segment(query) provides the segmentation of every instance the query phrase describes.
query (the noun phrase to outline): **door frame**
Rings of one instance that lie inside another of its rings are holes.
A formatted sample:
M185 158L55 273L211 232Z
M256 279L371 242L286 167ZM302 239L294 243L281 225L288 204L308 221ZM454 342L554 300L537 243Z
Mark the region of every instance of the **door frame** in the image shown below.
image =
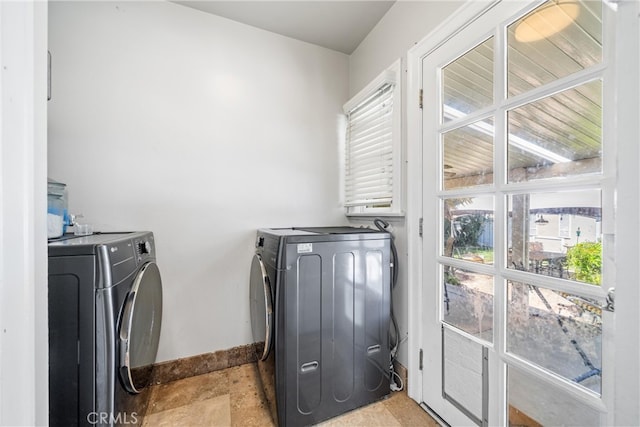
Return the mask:
M637 308L640 303L640 292L637 286L625 286L624 283L637 284L640 276L640 224L637 214L640 210L640 167L640 150L637 143L640 138L640 87L636 76L640 74L640 15L639 2L624 0L606 5L619 11L614 35L616 40L612 64L617 102L616 107L617 119L615 128L609 130L606 138L618 141L616 167L618 173L616 219L613 230L607 231L615 234L616 272L616 323L625 327L618 328L612 343L607 343L607 348L614 353L613 359L616 366L625 366L625 370L617 369L612 380L614 384L614 397L609 419L617 425L633 425L640 417L640 387L638 383L640 368L637 363L640 358L640 315ZM423 343L422 311L423 289L422 245L424 240L430 238L437 244L436 236L420 235L423 212L422 202L423 192L422 180L429 167L422 164L422 112L418 101L422 83L422 59L457 33L498 4L500 0L488 2L469 1L408 52L406 109L407 113L407 159L417 159L407 163L407 202L409 323L408 396L422 404L423 379L420 369L420 349L428 349L428 343ZM534 2L522 1L521 9ZM633 278L626 281L620 278Z
M48 377L47 256L46 180L47 172L47 62L48 2L30 0L15 2L0 2L0 61L3 66L0 84L0 332L0 425L48 425Z
M469 1L429 34L420 42L407 52L407 94L405 107L407 114L407 159L421 159L407 162L407 216L408 254L408 336L408 376L407 394L416 401L422 404L422 376L420 372L420 350L423 346L421 340L423 335L421 302L423 298L422 281L422 253L421 219L423 215L422 200L423 190L422 181L424 168L421 160L423 155L421 144L422 134L422 110L420 106L420 91L422 87L422 59L480 16L495 6L500 0L494 0L488 3Z

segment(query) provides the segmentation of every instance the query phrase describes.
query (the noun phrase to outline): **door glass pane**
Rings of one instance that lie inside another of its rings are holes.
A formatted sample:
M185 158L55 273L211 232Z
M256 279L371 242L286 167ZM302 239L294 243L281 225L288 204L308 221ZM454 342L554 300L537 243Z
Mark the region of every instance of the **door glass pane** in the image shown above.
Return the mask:
M548 1L508 27L508 96L516 95L600 63L602 59L602 7L600 1Z
M493 183L494 126L492 117L448 132L443 134L443 157L442 172L443 186L445 190L489 184Z
M580 175L602 172L602 81L596 80L512 110L508 114L508 182L518 182Z
M444 296L443 317L444 322L456 327L478 338L493 342L493 311L494 281L492 276L452 267L447 265L442 265L444 281L443 296Z
M586 427L602 425L600 421L600 412L578 401L569 394L552 386L548 383L510 366L507 373L508 389L508 426L538 427L545 426L577 426Z
M493 37L469 51L442 69L443 122L456 119L478 110L493 103Z
M601 285L602 262L601 193L599 189L589 190L543 193L517 194L508 197L508 231L507 235L509 252L507 263L509 268L529 271L533 273L557 277L595 285Z
M493 235L494 227L494 209L493 196L481 196L483 197L449 198L443 200L444 234L443 256L461 259L468 261L486 264L494 264L494 239Z
M508 300L507 329L507 351L555 373L597 393L601 392L602 316L599 302L590 299L567 293L521 283L509 282L507 296Z

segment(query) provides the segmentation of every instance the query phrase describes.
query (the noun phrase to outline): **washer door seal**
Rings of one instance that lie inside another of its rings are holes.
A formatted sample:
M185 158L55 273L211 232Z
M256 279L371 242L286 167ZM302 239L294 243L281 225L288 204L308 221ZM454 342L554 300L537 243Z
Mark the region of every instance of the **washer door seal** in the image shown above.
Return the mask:
M155 262L148 262L141 268L125 301L119 334L120 344L120 376L125 389L131 393L138 393L150 383L153 364L156 358L162 319L162 284L159 270Z
M251 266L250 287L250 297L251 319L253 338L256 345L257 355L260 360L266 360L271 349L273 333L273 314L272 291L270 280L260 254L256 254L253 258Z

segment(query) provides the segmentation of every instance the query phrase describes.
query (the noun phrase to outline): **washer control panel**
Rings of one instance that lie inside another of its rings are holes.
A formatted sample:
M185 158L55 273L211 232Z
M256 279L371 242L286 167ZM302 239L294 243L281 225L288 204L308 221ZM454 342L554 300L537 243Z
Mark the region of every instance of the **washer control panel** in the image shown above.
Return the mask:
M138 262L142 261L147 258L155 256L154 252L154 248L153 235L148 235L134 240L134 247L136 255Z
M151 243L148 241L142 241L137 244L138 248L138 253L141 254L150 254L152 250Z

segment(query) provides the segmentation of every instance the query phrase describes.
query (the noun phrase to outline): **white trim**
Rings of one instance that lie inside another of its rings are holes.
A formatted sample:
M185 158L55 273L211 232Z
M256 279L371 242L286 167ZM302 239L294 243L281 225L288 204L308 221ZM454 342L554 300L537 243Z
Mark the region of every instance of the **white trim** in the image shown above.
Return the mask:
M0 2L0 61L2 65L0 87L0 256L0 425L48 425L48 344L47 311L46 157L46 120L47 2L35 1Z
M411 69L426 56L473 22L503 0L468 0L455 12L408 51L408 61L409 69Z
M617 143L617 162L614 167L617 174L616 197L616 219L615 230L602 230L608 234L614 232L615 237L616 269L614 278L616 285L616 324L622 326L617 328L613 345L614 351L615 379L612 385L614 398L614 418L608 425L637 425L640 418L640 316L640 290L637 283L640 273L640 223L638 215L640 211L640 167L640 148L638 144L640 140L640 85L638 79L640 72L640 4L636 1L621 1L614 5L618 8L615 32L615 86L609 95L616 101L615 127L610 130Z
M418 357L422 344L423 333L421 320L422 282L422 243L419 235L420 219L423 215L422 210L422 145L420 141L422 132L421 111L418 104L419 94L422 87L421 80L422 72L420 51L413 49L408 51L407 82L407 99L405 105L407 116L407 160L406 164L407 180L406 205L407 213L406 221L408 258L407 263L408 305L408 342L407 346L408 356L407 364L408 376L407 395L419 403L423 402L422 394L423 386Z
M398 60L379 75L352 98L344 104L343 109L344 113L347 114L361 103L365 101L371 94L383 86L387 84L395 85L399 80L399 60Z
M405 212L388 212L384 212L376 213L377 212L354 213L347 213L346 216L352 218L350 217L356 218L361 217L382 218L401 218L405 216Z
M418 106L417 99L422 86L422 59L462 29L500 2L500 0L488 1L479 1L469 0L407 52L407 100L405 104L407 113L407 191L406 198L408 249L407 275L408 279L408 367L408 396L420 403L423 402L422 393L423 389L422 374L419 369L418 356L420 349L424 347L421 303L423 299L422 278L422 242L418 232L420 219L424 216L422 203L423 193L423 176L422 111Z

